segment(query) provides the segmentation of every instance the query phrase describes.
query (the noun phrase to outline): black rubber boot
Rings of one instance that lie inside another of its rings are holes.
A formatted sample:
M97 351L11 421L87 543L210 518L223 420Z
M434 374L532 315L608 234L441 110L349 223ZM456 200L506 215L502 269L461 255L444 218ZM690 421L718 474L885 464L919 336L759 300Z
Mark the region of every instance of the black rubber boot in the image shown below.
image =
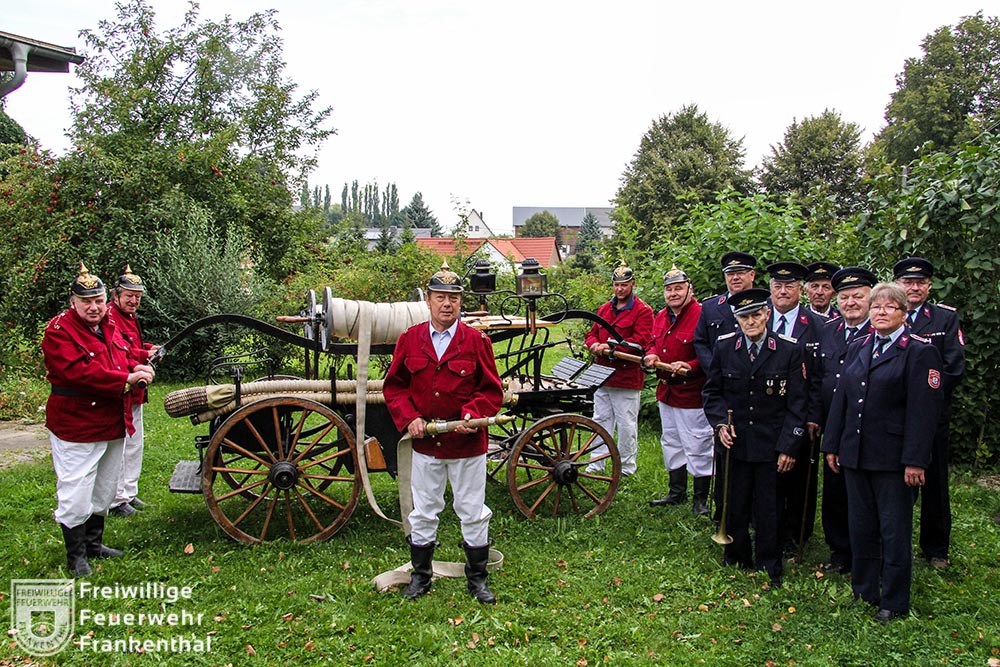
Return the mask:
M470 594L483 604L496 604L497 599L487 586L487 579L488 575L487 566L489 554L489 544L478 547L471 547L463 541L461 545L465 551L467 562L465 569L467 580L467 586Z
M669 472L669 492L667 496L650 502L650 506L675 505L681 504L685 502L687 497L687 471L686 466L682 466Z
M85 522L86 548L86 553L87 557L93 559L114 558L124 555L121 550L116 549L105 546L102 542L105 523L105 517L94 514Z
M694 480L693 500L692 509L694 515L699 516L707 515L709 511L708 506L708 497L711 484L711 476L705 476L703 477L695 477Z
M427 593L431 589L433 573L433 556L437 543L433 542L422 545L414 545L408 535L407 540L410 546L412 569L410 582L402 594L406 599L414 599Z
M86 557L86 525L82 524L73 528L60 524L63 532L67 556L67 566L70 573L77 577L86 577L93 573Z

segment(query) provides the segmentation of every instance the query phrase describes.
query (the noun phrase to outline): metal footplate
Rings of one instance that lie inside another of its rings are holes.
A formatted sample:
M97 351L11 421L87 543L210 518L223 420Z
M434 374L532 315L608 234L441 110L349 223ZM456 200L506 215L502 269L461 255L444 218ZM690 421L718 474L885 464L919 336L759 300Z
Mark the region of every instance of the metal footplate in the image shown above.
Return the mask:
M201 461L195 460L181 460L175 466L169 484L169 490L173 493L191 493L198 494L202 493Z
M614 373L615 369L611 367L593 364L577 376L575 380L579 384L591 387L597 388L603 385Z
M570 357L565 357L554 366L550 372L555 377L570 382L587 366L586 362Z

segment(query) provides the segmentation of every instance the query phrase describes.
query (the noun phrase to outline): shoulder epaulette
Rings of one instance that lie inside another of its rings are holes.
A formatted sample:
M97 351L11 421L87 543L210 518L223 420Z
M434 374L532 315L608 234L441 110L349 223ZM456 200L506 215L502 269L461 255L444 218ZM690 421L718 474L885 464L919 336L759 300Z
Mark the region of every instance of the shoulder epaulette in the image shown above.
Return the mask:
M941 303L938 303L937 306L944 309L954 312L957 312L957 309L955 307L945 304Z
M920 335L911 332L909 334L910 338L911 338L924 343L931 344L931 340L930 339Z
M701 300L701 304L705 304L714 300L718 299L718 298L723 295L711 295Z
M797 338L785 335L786 334L777 334L777 337L794 344L797 344Z
M723 340L728 339L737 335L738 332L734 331L732 331L732 332L722 335L717 338L717 340Z

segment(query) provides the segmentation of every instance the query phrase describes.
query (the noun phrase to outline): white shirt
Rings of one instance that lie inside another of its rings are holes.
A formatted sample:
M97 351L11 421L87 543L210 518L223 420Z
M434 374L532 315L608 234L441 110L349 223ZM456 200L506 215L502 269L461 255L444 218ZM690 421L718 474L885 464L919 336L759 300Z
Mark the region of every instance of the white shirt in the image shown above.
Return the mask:
M792 331L798 317L799 307L797 304L793 309L783 314L774 309L772 320L771 331L777 332L778 328L778 323L781 317L784 317L786 323L784 332L781 333L786 336L792 336Z
M431 339L433 345L438 359L440 360L447 350L457 331L458 321L457 319L449 328L442 332L435 330L432 324L428 323Z

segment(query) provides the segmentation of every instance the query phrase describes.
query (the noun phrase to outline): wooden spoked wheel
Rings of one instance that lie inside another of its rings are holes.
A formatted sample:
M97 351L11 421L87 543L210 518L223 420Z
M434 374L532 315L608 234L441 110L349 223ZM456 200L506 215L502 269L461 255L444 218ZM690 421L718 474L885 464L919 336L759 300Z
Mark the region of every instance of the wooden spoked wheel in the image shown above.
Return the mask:
M202 476L202 488L211 516L229 536L240 542L253 543L282 538L305 542L326 540L340 530L356 509L363 484L357 473L357 447L353 432L343 419L328 407L310 400L292 397L276 397L248 404L232 414L216 431L208 446Z
M503 471L509 458L512 447L512 443L516 441L518 435L526 429L533 419L527 415L521 414L515 415L515 421L490 427L487 457L487 469L488 479L498 483L504 483Z
M556 414L544 418L534 423L519 436L511 450L507 463L507 484L515 504L526 517L546 516L553 517L572 514L581 515L586 518L602 513L609 507L617 491L621 477L621 463L616 443L603 427L591 419L577 414ZM589 464L604 467L602 472L589 473L585 470ZM595 451L605 443L608 447L607 454L594 456Z

